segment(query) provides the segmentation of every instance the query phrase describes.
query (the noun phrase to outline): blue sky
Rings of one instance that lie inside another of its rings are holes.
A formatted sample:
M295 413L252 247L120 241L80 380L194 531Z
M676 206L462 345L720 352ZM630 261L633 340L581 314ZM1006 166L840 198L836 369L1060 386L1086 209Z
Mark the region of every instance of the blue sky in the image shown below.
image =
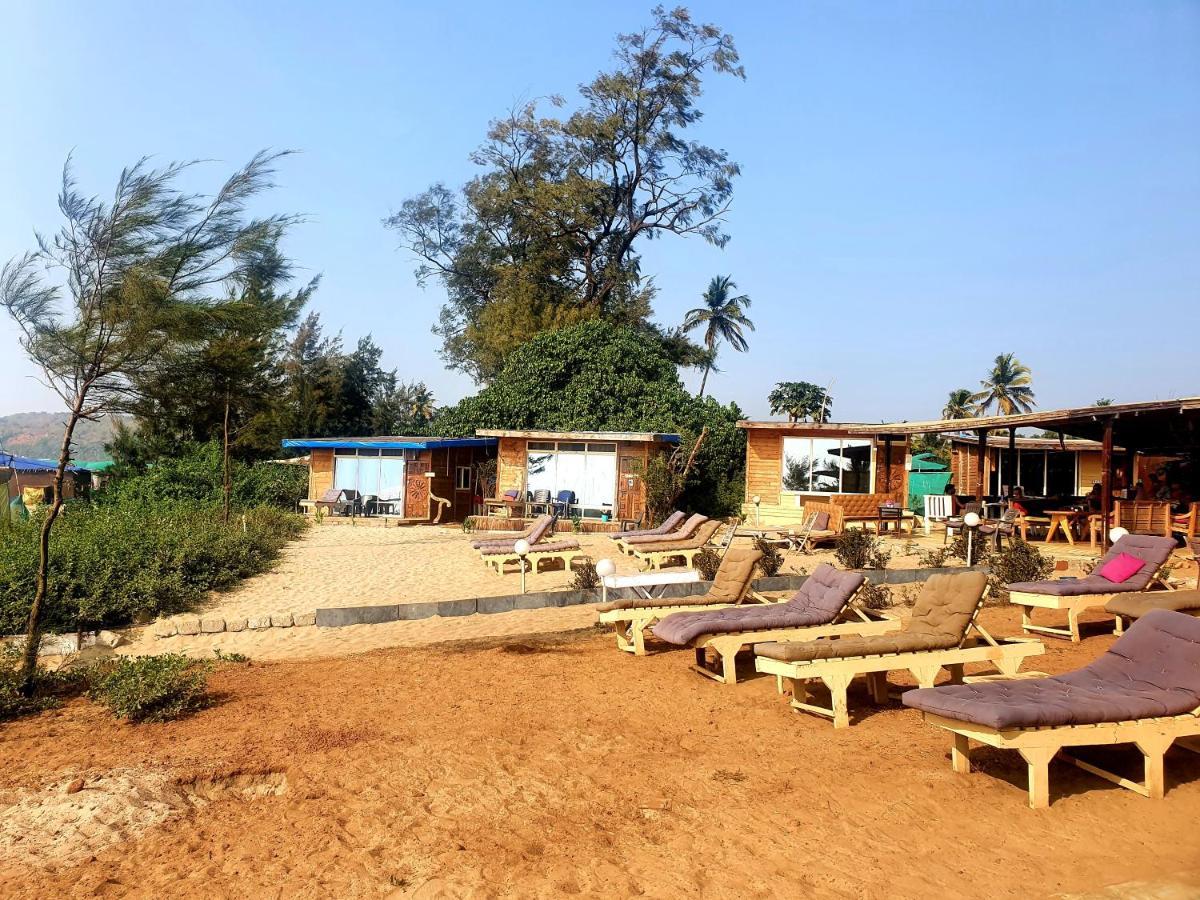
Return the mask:
M1200 2L1123 3L1125 2L692 3L695 18L717 23L735 36L748 79L713 78L701 103L706 115L697 136L728 151L743 167L728 225L733 239L723 251L695 239L669 238L644 247L644 269L659 285L656 318L675 325L715 274L731 274L753 301L749 354L725 353L709 391L765 417L767 394L777 380L807 380L831 385L835 419L869 421L936 417L950 388L976 386L995 354L1012 350L1033 369L1039 405L1050 408L1108 397L1126 401L1200 394ZM488 121L524 98L565 93L609 64L613 35L648 23L650 3L221 3L48 3L10 5L0 42L0 256L4 260L30 246L32 228L52 229L61 164L72 147L83 186L108 193L121 166L141 156L214 159L197 186L211 184L263 146L304 151L285 163L269 208L308 215L287 246L302 269L324 277L312 307L351 341L370 331L404 379L423 378L443 403L475 390L469 378L443 369L430 328L443 298L438 287L417 288L412 263L379 221L407 197L440 180L456 186L474 173L467 155L482 139ZM55 397L35 383L7 320L0 327L0 413L56 408Z

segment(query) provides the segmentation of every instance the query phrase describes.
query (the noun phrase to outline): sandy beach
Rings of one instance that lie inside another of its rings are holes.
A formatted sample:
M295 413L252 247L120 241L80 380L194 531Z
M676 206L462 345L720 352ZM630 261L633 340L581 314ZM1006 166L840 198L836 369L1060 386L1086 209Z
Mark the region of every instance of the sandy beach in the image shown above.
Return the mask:
M1052 807L1029 811L1023 787L1025 766L1015 754L980 750L972 775L952 772L946 736L894 701L874 709L860 688L852 693L855 727L835 733L826 720L792 713L769 678L752 678L735 687L719 686L690 672L687 652L661 652L639 659L617 652L610 637L585 631L556 636L513 636L312 660L223 665L212 678L213 707L167 725L124 726L86 700L3 727L0 791L9 837L0 843L0 894L15 898L200 894L212 897L750 897L869 898L1190 897L1200 892L1200 837L1191 825L1200 814L1200 766L1183 750L1168 755L1166 799L1148 801L1063 764L1052 765ZM1052 641L1035 667L1051 673L1077 667L1111 645L1112 636L1095 636L1078 645ZM983 611L986 626L999 635L1015 631L1016 610L994 606ZM1133 774L1135 760L1120 753L1105 760Z

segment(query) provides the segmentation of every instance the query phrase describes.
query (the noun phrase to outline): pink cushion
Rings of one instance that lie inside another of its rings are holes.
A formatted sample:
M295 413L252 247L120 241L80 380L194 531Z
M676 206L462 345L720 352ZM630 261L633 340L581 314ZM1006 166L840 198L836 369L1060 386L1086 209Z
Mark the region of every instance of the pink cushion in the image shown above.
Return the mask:
M1101 568L1097 574L1114 583L1123 583L1141 570L1145 562L1127 553L1121 553Z

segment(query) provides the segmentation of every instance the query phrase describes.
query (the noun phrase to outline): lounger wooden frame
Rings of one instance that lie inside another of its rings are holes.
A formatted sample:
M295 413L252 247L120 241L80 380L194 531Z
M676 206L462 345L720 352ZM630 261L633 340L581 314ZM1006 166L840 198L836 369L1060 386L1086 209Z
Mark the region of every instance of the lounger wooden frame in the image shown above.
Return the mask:
M962 642L955 648L804 661L783 661L757 656L755 662L757 671L776 676L781 693L786 680L792 689L791 707L797 711L805 711L831 718L835 729L850 726L847 695L849 686L856 676L865 674L873 701L883 704L888 698L887 672L908 670L921 687L932 687L943 667L950 673L952 683L962 683L965 663L990 662L1004 675L1016 675L1024 659L1046 652L1041 642L1030 638L1009 638L997 640L973 619ZM821 680L830 692L830 708L811 703L806 680ZM984 643L966 644L972 628L984 639Z
M1028 592L1014 591L1009 594L1010 603L1022 607L1022 628L1025 633L1037 633L1070 640L1075 643L1080 642L1079 614L1095 607L1103 608L1107 602L1122 592L1061 596ZM1033 624L1031 613L1034 608L1062 611L1067 612L1067 627ZM1164 575L1165 564L1152 577L1144 590L1150 590L1156 583L1166 590L1174 590Z
M765 630L703 635L693 640L691 646L695 653L694 671L719 683L732 685L737 683L736 656L743 648L762 642L795 642L827 637L876 635L897 631L901 626L900 620L849 605L829 624ZM707 667L707 653L710 649L715 653L720 663L720 672Z
M1031 808L1045 808L1050 805L1048 765L1056 756L1084 770L1151 799L1161 799L1164 794L1164 755L1173 743L1200 754L1200 744L1190 740L1200 734L1200 707L1189 713L1177 716L1075 726L1053 726L1023 729L998 729L954 719L924 711L925 722L952 732L951 764L955 772L970 773L970 740L996 748L1017 750L1025 760L1028 768L1028 801ZM1124 778L1064 752L1066 747L1133 743L1144 756L1144 774L1142 783Z
M679 612L701 612L725 609L756 603L766 603L785 602L773 600L751 589L744 599L735 603L678 605L674 606L651 606L648 600L647 606L614 610L599 613L598 620L599 624L613 624L615 632L618 649L640 656L646 655L645 632L665 616Z
M573 559L584 554L580 547L539 552L535 544L523 558L531 563L531 571L535 573L539 572L539 563L548 560L561 559L569 572ZM494 568L499 575L505 574L504 567L510 563L519 563L522 557L515 552L504 552L483 555L483 560L486 565Z
M696 538L685 541L678 541L679 544L692 544L687 546L649 551L639 549L635 546L630 546L629 551L632 556L643 563L644 570L660 570L665 560L678 557L683 559L686 567L694 568L694 558L709 548L725 550L731 545L736 533L735 525L727 525L726 538L720 542L716 541L716 536L722 526L720 521L702 541ZM699 524L697 530L698 534L715 520L709 519Z
M687 523L687 519L683 520L671 531L658 536L645 535L641 537L654 537L658 540L650 541L641 541L630 544L627 539L619 533L610 535L619 553L631 555L640 544L648 544L672 541L684 542L692 539L710 518L703 518L692 530L687 537L675 537L683 526Z

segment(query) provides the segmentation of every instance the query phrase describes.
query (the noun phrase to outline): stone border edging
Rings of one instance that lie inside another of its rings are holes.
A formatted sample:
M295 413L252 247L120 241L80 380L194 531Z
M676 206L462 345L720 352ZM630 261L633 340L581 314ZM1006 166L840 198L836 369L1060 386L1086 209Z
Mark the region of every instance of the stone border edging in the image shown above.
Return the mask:
M562 607L601 602L600 590L585 591L552 591L467 599L316 609L315 624L319 627L343 627L353 625L419 620L434 617L454 617L477 614L492 614L517 610ZM862 573L874 584L906 584L922 581L935 574L988 570L984 566L969 567L964 566L902 570L866 570ZM756 579L751 585L758 591L797 590L808 577L801 574ZM702 581L666 586L663 596L675 598L705 593L711 583ZM608 590L609 599L629 599L637 596L631 588Z

